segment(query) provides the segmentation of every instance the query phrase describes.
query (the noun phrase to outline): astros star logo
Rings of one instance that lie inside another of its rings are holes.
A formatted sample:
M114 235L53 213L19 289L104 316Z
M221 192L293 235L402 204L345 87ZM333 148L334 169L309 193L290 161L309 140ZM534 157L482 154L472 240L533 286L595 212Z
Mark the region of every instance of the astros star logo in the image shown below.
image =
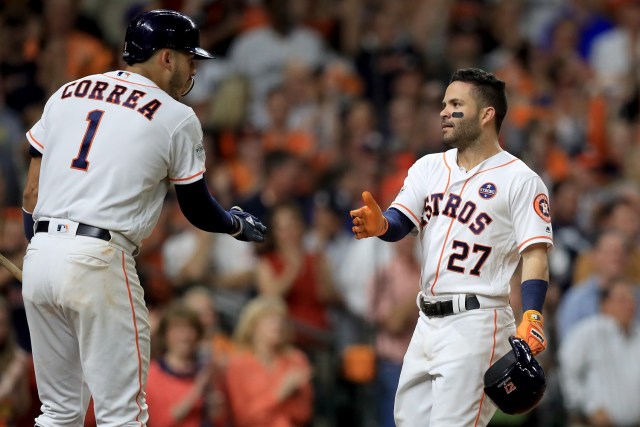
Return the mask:
M542 211L544 215L549 215L549 208L548 203L544 200L543 199L540 203L540 206Z

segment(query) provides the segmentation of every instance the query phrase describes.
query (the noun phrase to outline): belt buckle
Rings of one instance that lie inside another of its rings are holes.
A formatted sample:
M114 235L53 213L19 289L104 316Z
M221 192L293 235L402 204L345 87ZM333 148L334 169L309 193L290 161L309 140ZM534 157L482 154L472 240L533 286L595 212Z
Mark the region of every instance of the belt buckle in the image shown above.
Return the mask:
M441 301L436 301L432 302L428 301L421 296L421 308L424 314L428 317L436 317L441 316Z

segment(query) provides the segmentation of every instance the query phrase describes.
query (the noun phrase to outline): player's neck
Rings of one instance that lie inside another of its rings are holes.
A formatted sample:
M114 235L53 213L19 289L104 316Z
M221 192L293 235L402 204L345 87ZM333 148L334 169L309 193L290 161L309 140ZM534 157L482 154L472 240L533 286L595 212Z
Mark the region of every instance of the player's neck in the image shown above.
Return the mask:
M161 83L162 80L159 74L153 71L152 67L147 67L142 64L136 64L125 67L125 71L126 71L140 75L152 81L157 85L162 88L164 87Z
M475 144L473 144L463 149L458 149L457 156L457 165L467 171L469 171L487 159L502 151L503 151L496 140L493 142L487 142L479 141Z

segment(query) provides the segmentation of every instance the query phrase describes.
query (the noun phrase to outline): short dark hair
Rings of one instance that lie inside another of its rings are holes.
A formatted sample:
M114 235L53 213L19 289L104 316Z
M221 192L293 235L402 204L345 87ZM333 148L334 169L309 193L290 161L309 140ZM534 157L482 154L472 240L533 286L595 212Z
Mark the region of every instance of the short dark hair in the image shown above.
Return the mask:
M508 108L505 87L505 82L499 79L493 74L478 68L469 68L456 70L452 75L449 83L459 81L471 84L475 87L471 92L473 96L477 99L482 108L490 106L494 108L496 113L495 118L496 131L499 132Z
M181 320L187 322L192 329L196 332L198 342L203 338L205 333L203 324L201 322L197 312L183 303L182 301L178 301L171 304L163 314L157 332L159 346L158 346L162 353L165 353L168 349L166 339L166 334L172 321Z

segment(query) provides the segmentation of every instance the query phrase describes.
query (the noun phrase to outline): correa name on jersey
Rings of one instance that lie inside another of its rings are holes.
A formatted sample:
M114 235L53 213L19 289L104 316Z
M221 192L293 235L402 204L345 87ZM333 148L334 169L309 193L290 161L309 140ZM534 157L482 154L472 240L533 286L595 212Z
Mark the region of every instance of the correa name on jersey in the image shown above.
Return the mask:
M476 203L470 200L463 203L462 198L458 195L449 193L445 202L443 193L433 193L425 199L425 205L422 217L423 228L427 225L433 216L445 215L456 220L462 224L469 224L468 227L474 234L478 235L482 233L485 229L494 220L485 212L475 213L478 209Z
M141 99L147 95L147 92L129 88L125 86L117 84L111 84L107 81L84 79L67 84L62 92L61 99L67 99L72 97L79 98L85 98L122 106L136 111L149 120L153 120L155 114L162 104L158 99L153 99L147 102L138 108Z

